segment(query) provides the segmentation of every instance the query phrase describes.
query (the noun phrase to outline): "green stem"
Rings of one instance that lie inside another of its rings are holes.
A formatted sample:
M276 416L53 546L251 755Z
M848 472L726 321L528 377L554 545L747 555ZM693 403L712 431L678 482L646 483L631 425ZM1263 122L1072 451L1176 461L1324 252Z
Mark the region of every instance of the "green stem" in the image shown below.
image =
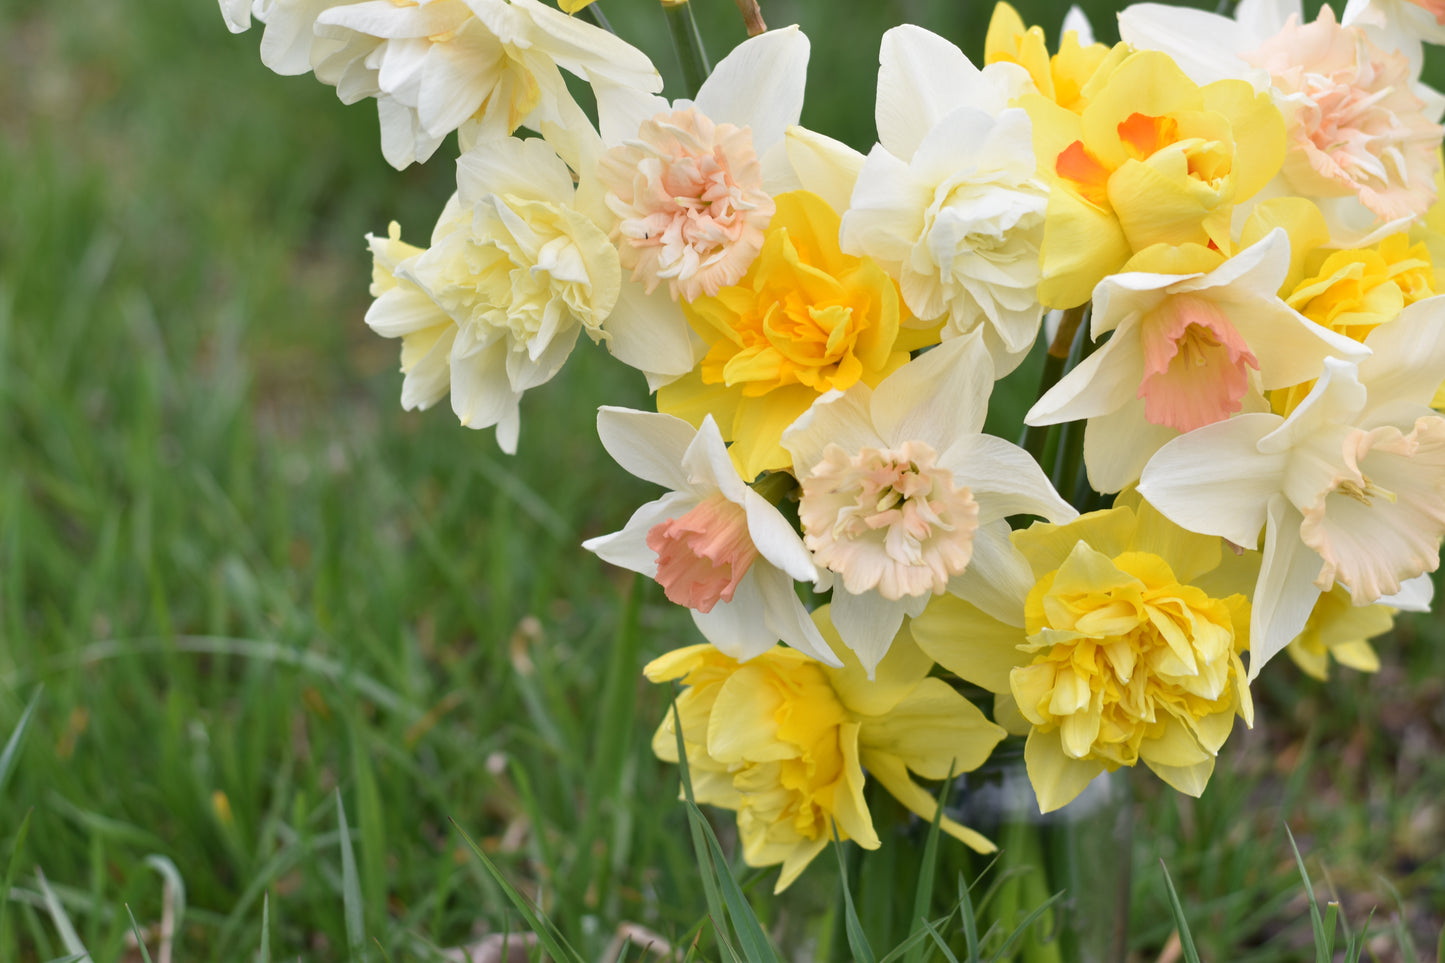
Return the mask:
M602 12L598 3L594 2L577 12L579 17L608 32L617 35L616 31Z
M792 475L785 471L776 471L768 473L752 485L755 491L775 506L779 506L786 497L797 489L797 481Z
M700 32L689 2L664 4L664 9L673 43L682 69L689 97L694 97L711 71Z
M1050 345L1044 364L1036 399L1041 398L1056 384L1064 374L1074 341L1088 312L1089 302L1082 305L1065 310L1059 327ZM1038 462L1042 463L1050 426L1027 426L1020 445Z

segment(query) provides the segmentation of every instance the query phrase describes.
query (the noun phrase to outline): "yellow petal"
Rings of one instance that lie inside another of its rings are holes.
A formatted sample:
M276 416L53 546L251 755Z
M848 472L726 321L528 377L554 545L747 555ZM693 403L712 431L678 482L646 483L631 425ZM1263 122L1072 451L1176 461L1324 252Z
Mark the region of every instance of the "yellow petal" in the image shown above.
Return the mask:
M1281 297L1293 291L1306 276L1306 260L1315 250L1330 242L1330 233L1323 215L1317 205L1303 197L1281 197L1268 199L1257 204L1251 212L1242 230L1240 247L1248 247L1261 240L1278 226L1285 229L1290 241L1290 268L1284 284L1280 288Z
M1015 546L1026 558L1036 578L1057 570L1080 542L1085 542L1104 554L1112 557L1133 548L1136 519L1133 511L1123 506L1086 514L1065 525L1036 522L1027 529L1015 531L1011 537Z
M1025 760L1027 772L1043 813L1051 812L1066 805L1079 795L1096 776L1105 770L1105 765L1095 760L1079 760L1068 757L1063 751L1059 731L1045 732L1034 730L1028 737L1025 747Z
M865 779L860 759L859 724L849 722L839 728L839 740L844 759L843 775L835 790L832 802L832 812L840 831L865 849L876 849L882 844L874 829L863 791Z
M885 789L907 808L922 818L931 821L935 818L938 803L932 796L910 778L907 768L897 759L883 753L865 752L864 759L870 772ZM985 854L995 852L998 848L983 835L945 816L940 821L940 828L977 852Z
M887 715L863 718L859 739L863 747L893 756L924 778L939 779L975 769L986 761L994 748L1007 734L1003 728L989 721L980 710L942 679L930 678L924 680Z
M1095 285L1109 274L1117 271L1128 259L1132 250L1119 221L1109 212L1079 197L1055 180L1046 211L1047 229L1041 249L1042 280L1039 285L1039 301L1050 309L1075 307L1089 300Z
M1027 636L1022 628L1001 622L961 599L946 595L933 599L923 613L911 622L911 632L919 647L932 659L966 681L996 693L1009 691L1009 673L1015 667L1027 663L1031 657L1018 649ZM1024 604L1020 599L1020 617Z
M1108 196L1130 250L1140 250L1154 244L1207 244L1211 239L1206 221L1227 200L1221 193L1202 181L1169 169L1175 160L1184 159L1177 152L1161 151L1146 162L1129 160L1113 173L1108 182Z
M1206 109L1219 112L1229 120L1235 151L1231 170L1234 181L1234 202L1241 202L1252 197L1279 172L1286 154L1286 131L1284 119L1267 92L1258 92L1246 81L1225 79L1207 85L1200 91Z
M823 667L824 672L842 704L856 714L866 716L881 716L891 711L926 678L935 662L918 646L906 622L895 637L884 656L875 669L875 678L871 680L855 653L843 643L831 619L831 607L826 605L813 612L813 620L825 640L843 662L842 668Z
M1181 793L1195 797L1201 795L1214 769L1215 760L1211 757L1205 761L1193 766L1177 768L1145 761L1149 768L1167 784Z

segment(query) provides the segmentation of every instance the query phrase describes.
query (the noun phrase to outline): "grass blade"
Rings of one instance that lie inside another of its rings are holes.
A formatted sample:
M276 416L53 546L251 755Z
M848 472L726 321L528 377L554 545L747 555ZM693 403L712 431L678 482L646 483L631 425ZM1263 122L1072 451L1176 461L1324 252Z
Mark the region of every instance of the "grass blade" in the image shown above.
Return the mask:
M948 963L960 963L956 956L950 949L935 925L924 919L923 926L945 958ZM970 956L970 963L976 960L976 956Z
M16 834L11 856L0 889L0 947L8 946L6 939L9 917L10 901L9 897L16 877L33 812L33 808L27 811Z
M1005 940L993 958L1000 959L1005 959L1012 946L1025 935L1039 918L1056 903L1062 899L1065 891L1060 891L1047 899L1030 913ZM1189 963L1197 963L1196 959Z
M171 963L174 956L174 942L182 931L186 906L186 889L184 880L174 862L163 855L152 854L145 857L145 863L157 871L164 879L163 908L160 938L159 963Z
M349 959L358 963L366 958L366 944L363 905L355 857L341 793L339 788L334 792L338 815L339 843L341 850L343 900Z
M910 931L910 937L921 933L932 903L934 878L936 874L938 845L941 832L941 821L954 774L950 771L949 778L945 780L941 789L936 809L925 844L917 882ZM921 939L906 958L907 963L922 963L925 947Z
M271 954L270 949L269 893L263 894L263 900L261 945L257 955L257 963L270 963Z
M671 706L681 781L686 802L690 833L703 887L709 914L717 934L720 949L724 952L724 959L741 963L727 937L727 920L709 848L705 838L706 822L696 805L685 748L680 717L676 704L676 691Z
M1198 952L1193 940L1189 925L1167 866L1161 858L1160 865L1164 875L1170 907L1180 939L1181 947L1186 963L1200 963Z
M569 963L585 963L582 957L571 947L552 923L521 893L506 878L492 861L453 818L452 823L474 855L480 860L485 870L513 905L554 961Z
M141 955L145 963L153 963L152 959L147 948L144 937L133 914L130 906L127 902L125 908L131 924L131 930L135 937Z
M36 871L37 881L43 900L65 948L80 963L92 963L90 956L56 894L51 888L43 872L37 866Z
M717 838L701 812L693 802L689 801L686 805L694 811L709 849L729 918L748 963L780 963L776 950L772 946L754 912L729 868ZM873 963L870 956L865 963Z
M843 854L842 846L835 827L833 846L838 863L845 910L845 929L848 941L856 963L876 963L876 956L868 942L860 922L848 883L846 863Z
M37 687L21 716L3 751L0 751L0 791L2 791L9 777L33 715L43 691L43 685Z
M1327 948L1332 941L1333 933L1326 934L1323 920L1320 913L1316 896L1292 832L1286 823L1285 828L1306 893L1308 901L1315 944L1316 963L1330 963L1331 957Z

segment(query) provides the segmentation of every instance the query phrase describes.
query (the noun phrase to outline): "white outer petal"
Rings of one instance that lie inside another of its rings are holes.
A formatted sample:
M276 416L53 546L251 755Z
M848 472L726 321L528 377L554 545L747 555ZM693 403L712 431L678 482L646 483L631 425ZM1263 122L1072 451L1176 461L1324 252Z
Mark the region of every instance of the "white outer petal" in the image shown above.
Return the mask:
M830 666L840 667L843 663L824 639L795 591L793 581L780 571L766 566L756 566L744 578L755 577L764 606L765 620L770 630L790 646Z
M584 541L581 546L609 563L655 579L657 555L646 543L647 534L657 525L685 514L698 504L698 498L686 493L670 492L661 498L645 504L637 509L623 528L616 532Z
M953 471L956 482L970 488L979 506L979 521L982 526L1011 515L1037 515L1055 523L1063 523L1078 517L1078 512L1056 492L1038 464L1028 452L1009 442L991 435L977 434L961 438L939 457L939 463Z
M1084 437L1084 459L1090 485L1097 491L1104 493L1116 492L1137 481L1146 464L1159 449L1179 435L1177 429L1148 422L1145 402L1135 398L1111 413L1088 419Z
M979 329L970 334L945 341L899 368L879 383L873 391L869 406L872 424L880 436L892 446L909 441L925 441L940 454L962 436L974 435L982 430L994 379L993 363Z
M695 103L699 110L715 122L751 127L755 150L761 156L782 139L787 128L797 123L801 115L810 49L809 38L795 25L768 31L741 43L717 64L698 92Z
M857 453L864 447L885 448L889 446L873 428L869 411L870 390L861 381L845 392L831 391L821 396L782 434L781 444L793 457L793 474L802 482L821 460L828 444L837 444L846 451Z
M884 34L881 42L875 120L881 143L898 158L908 160L937 121L959 105L959 92L972 86L980 73L956 45L932 32L909 23L891 29Z
M1406 611L1419 612L1428 612L1433 601L1434 587L1432 577L1427 573L1404 581L1399 592L1392 596L1380 597L1378 603Z
M801 188L819 195L836 211L842 214L849 210L851 198L864 163L864 155L839 141L803 127L796 125L788 128L783 143L782 157L790 170L782 176L792 175L788 184L776 183L769 173L769 163L780 156L776 146L764 157L764 189L775 194L787 190Z
M973 555L967 568L949 581L948 592L973 605L988 615L1006 624L1020 627L1024 626L1024 601L1035 584L1035 578L1024 556L1012 545L1008 523L1001 520L980 527L974 536Z
M1101 347L1071 370L1042 396L1027 413L1024 420L1027 425L1041 426L1097 417L1118 411L1137 397L1137 388L1143 377L1145 361L1137 324L1125 324Z
M746 488L743 494L743 503L746 513L749 535L762 558L793 580L817 583L819 573L801 538L780 511L754 490Z
M619 361L643 372L651 392L690 372L705 350L704 345L694 334L679 306L672 300L665 286L660 286L649 295L642 283L630 280L625 271L616 306L603 323L603 330L611 336L606 341L608 349Z
M860 595L849 594L840 584L835 587L831 602L831 618L844 644L856 654L869 679L873 680L876 667L886 654L901 626L911 600L905 599L895 601L886 599L875 591Z
M1314 582L1320 570L1320 557L1302 542L1299 529L1304 517L1281 494L1270 499L1267 510L1268 520L1261 570L1252 601L1250 644L1250 663L1248 680L1252 682L1266 663L1302 631L1321 592Z
M694 488L682 466L682 460L697 433L687 422L670 415L609 406L599 408L597 430L604 447L619 465L635 476L675 491L693 492Z
M690 610L695 623L704 636L723 653L739 661L746 661L772 648L779 639L778 633L767 624L764 598L755 578L750 571L739 583L732 600L728 602L719 601L708 613Z
M1445 294L1417 302L1405 308L1396 319L1375 328L1366 338L1365 344L1374 354L1359 363L1359 379L1369 391L1368 408L1372 411L1396 400L1428 405L1441 385L1445 371Z
M1266 507L1271 497L1282 490L1287 458L1285 451L1266 455L1259 450L1259 441L1282 424L1279 415L1243 414L1184 434L1162 447L1144 467L1138 489L1141 496L1178 525L1193 532L1221 536L1248 549L1255 546L1266 516Z
M1204 85L1222 79L1243 77L1249 66L1237 55L1255 48L1259 43L1249 43L1246 30L1232 19L1201 10L1155 3L1133 4L1117 15L1121 39L1138 48L1161 51L1169 55L1192 81Z

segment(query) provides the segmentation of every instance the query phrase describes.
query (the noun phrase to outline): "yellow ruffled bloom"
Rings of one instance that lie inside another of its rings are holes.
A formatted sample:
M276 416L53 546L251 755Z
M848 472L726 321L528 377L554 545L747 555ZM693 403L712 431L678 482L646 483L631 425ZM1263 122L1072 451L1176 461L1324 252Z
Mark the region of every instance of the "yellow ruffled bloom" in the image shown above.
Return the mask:
M1380 667L1379 657L1368 640L1392 630L1397 609L1381 604L1357 606L1352 603L1349 591L1339 584L1320 596L1303 631L1286 648L1289 657L1307 674L1321 681L1328 679L1329 664L1332 660L1348 668L1363 672L1377 672Z
M765 470L787 468L792 461L780 443L783 431L828 390L845 390L860 381L873 386L908 360L912 350L937 342L937 325L925 331L904 326L912 320L893 280L872 259L843 255L838 244L840 216L819 197L803 190L777 195L775 212L764 237L762 250L738 284L682 305L691 326L709 347L698 369L658 391L658 409L698 426L708 413L715 417L742 477L750 480Z
M680 679L684 688L675 703L696 800L736 811L744 858L749 866L783 865L774 891L786 889L836 834L871 850L880 845L864 795L865 770L910 810L931 821L937 808L932 796L911 778L940 779L981 766L1005 733L947 683L928 676L933 664L914 644L905 625L869 682L861 665L840 642L824 607L813 614L816 626L846 661L841 669L832 668L782 646L741 664L706 644L679 649L652 661L643 672L654 683ZM653 750L663 761L678 762L675 720L670 712L654 735ZM981 853L996 847L978 833L944 817L942 829Z
M914 635L925 652L959 676L1013 700L1030 727L1024 755L1043 812L1067 805L1100 772L1143 762L1174 788L1194 796L1202 792L1237 714L1252 723L1252 706L1241 654L1247 649L1250 605L1234 586L1248 583L1250 563L1222 552L1220 539L1187 533L1141 502L1086 515L1067 525L1038 524L1013 534L1014 544L1028 562L1036 580L1010 621L1002 621L953 596L941 597L913 622Z
M985 65L1001 62L1017 64L1027 70L1040 94L1064 108L1078 113L1087 102L1082 92L1087 82L1111 54L1111 48L1101 43L1081 44L1076 31L1068 30L1063 33L1058 53L1051 57L1048 53L1043 30L1039 26L1026 27L1016 9L1004 1L996 4L985 39ZM1129 52L1124 45L1117 45L1117 57Z
M1099 68L1080 91L1087 104L1077 115L1041 94L1026 94L1018 102L1030 115L1040 170L1052 183L1042 250L1041 303L1052 308L1068 308L1087 302L1096 283L1123 266L1132 254L1155 244L1199 244L1232 253L1231 218L1235 204L1253 197L1279 170L1285 154L1285 120L1268 95L1239 80L1221 80L1200 88L1165 54L1141 50Z

